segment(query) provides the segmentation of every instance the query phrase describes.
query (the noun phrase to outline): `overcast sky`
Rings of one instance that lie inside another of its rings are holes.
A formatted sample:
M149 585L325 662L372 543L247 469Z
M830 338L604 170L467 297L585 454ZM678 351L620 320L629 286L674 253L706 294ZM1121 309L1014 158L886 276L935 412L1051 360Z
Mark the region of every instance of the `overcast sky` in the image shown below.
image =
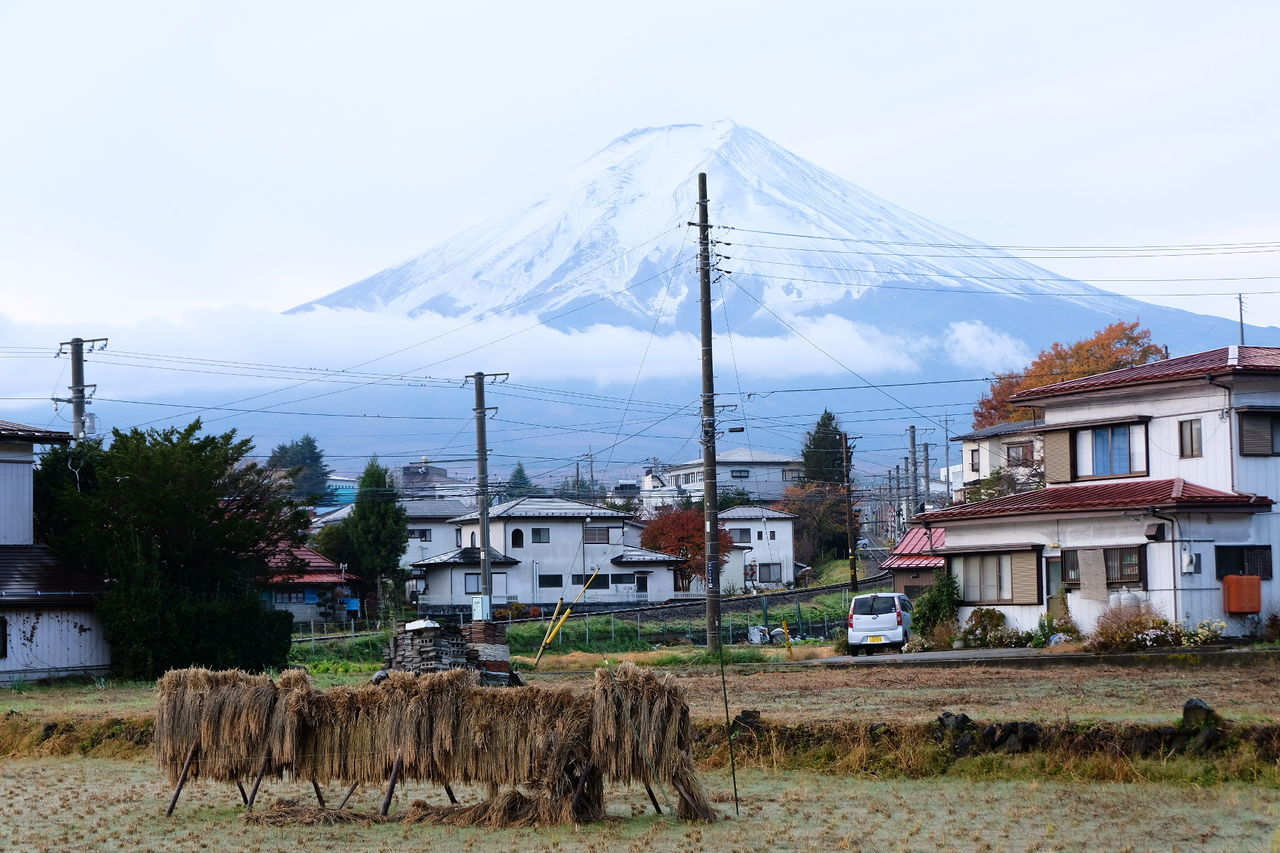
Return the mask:
M635 127L730 118L898 205L984 242L1003 245L1114 246L1280 241L1280 112L1278 105L1280 5L1273 2L769 2L328 3L324 2L0 2L0 346L49 347L72 336L111 335L114 348L286 364L359 363L418 335L403 319L316 326L306 342L278 340L272 315L391 266L551 185L589 155ZM1040 263L1076 278L1280 276L1280 252ZM1177 306L1234 317L1236 292L1245 290L1250 322L1280 326L1280 279L1113 286L1125 294L1217 293L1209 298L1150 297ZM45 355L0 364L0 379L11 396L45 397L65 385L65 359L53 366ZM155 396L201 377L138 370L117 397ZM522 353L557 351L560 344L522 342ZM592 361L564 355L566 370Z
M990 243L1053 245L1212 243L1279 239L1280 136L1278 4L945 2L667 3L631 3L0 3L0 93L6 131L0 135L0 310L15 321L129 321L233 304L279 311L387 267L551 184L577 162L633 127L729 117L914 212ZM1078 276L1276 273L1271 256L1088 262L1055 270Z

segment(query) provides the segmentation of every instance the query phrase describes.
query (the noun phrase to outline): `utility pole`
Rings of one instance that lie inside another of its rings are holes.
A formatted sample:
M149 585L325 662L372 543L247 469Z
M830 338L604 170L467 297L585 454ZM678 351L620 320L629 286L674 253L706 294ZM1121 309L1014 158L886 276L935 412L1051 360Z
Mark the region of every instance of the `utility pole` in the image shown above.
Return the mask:
M922 444L923 454L923 482L924 486L923 503L927 506L931 497L931 463L929 450L931 445L927 442Z
M950 458L951 460L951 451L949 427L951 419L949 415L944 415L942 421L944 432L944 455L945 459L944 464L946 472L946 483L947 505L952 505L953 495L952 476Z
M842 467L845 503L845 518L849 567L849 584L851 592L857 592L857 540L853 520L851 480L851 452L848 433L841 432Z
M1245 331L1243 314L1244 308L1242 292L1237 294L1239 318L1239 323L1240 345L1245 346Z
M906 513L906 504L910 499L906 494L905 478L909 468L909 457L903 457L903 462L901 466L895 465L895 537L900 537Z
M85 410L87 403L86 388L96 388L96 386L86 385L84 381L84 344L89 343L91 352L99 343L104 350L109 339L105 338L84 339L76 337L69 341L60 343L59 356L63 347L68 347L71 359L71 373L70 398L54 398L54 402L66 402L72 405L73 424L72 437L77 440L84 439L87 435Z
M478 512L480 531L479 539L481 578L481 594L478 609L473 600L473 619L480 621L489 621L491 617L492 579L490 555L489 503L487 459L488 455L486 421L488 411L485 404L484 383L486 376L483 372L476 372L470 377L474 383L477 457ZM489 374L505 378L508 374Z
M720 651L720 611L719 546L714 379L712 341L710 232L706 173L698 173L699 270L700 286L702 395L701 427L703 450L703 486L706 595L706 633L708 652Z
M916 428L914 424L908 427L909 438L908 475L910 479L908 488L910 503L908 518L916 514L918 505L919 474L916 438Z

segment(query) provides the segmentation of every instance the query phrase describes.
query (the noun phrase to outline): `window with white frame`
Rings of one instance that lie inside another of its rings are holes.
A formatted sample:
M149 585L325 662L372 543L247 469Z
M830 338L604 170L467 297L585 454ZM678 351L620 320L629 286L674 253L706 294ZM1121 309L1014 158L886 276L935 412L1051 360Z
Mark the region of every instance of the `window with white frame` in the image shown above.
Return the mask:
M1146 424L1123 424L1078 430L1075 435L1076 477L1124 476L1146 473Z
M965 603L996 603L1012 600L1012 559L1010 554L985 554L954 557L952 563Z
M980 472L980 452L978 448L974 448L969 450L969 468L971 472Z

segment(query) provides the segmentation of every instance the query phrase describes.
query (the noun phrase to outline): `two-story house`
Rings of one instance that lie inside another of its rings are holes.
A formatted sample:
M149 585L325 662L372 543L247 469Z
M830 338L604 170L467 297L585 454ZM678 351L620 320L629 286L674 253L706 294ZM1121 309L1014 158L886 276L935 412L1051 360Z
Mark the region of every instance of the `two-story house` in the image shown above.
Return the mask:
M560 597L570 600L586 587L580 608L671 598L675 589L674 569L684 558L656 552L631 544L624 534L630 517L627 513L564 498L548 497L522 497L496 505L489 510L491 593L495 607L514 602L553 606ZM425 613L450 613L470 609L472 596L481 594L479 514L473 511L450 520L457 529L457 548L412 562L412 581L422 583L418 608Z
M1042 486L1041 463L1043 452L1042 419L1035 419L998 424L953 437L949 440L961 444L961 475L953 480L953 500L963 502L965 490L999 470L1009 475L1011 491L1023 491ZM963 485L955 487L957 481Z
M67 433L0 421L0 683L72 675L105 675L110 669L110 649L103 626L93 607L105 590L104 581L82 570L61 563L49 547L33 543L33 487L34 445L70 443L72 436Z
M1229 634L1246 634L1258 618L1280 610L1280 595L1272 576L1280 523L1272 499L1280 490L1280 348L1231 346L1032 389L1015 394L1014 403L1042 407L1046 488L921 514L912 523L922 528L945 527L945 546L937 550L959 583L963 597L962 620L976 606L998 607L1016 627L1029 630L1053 605L1060 590L1080 627L1090 631L1115 592L1128 589L1175 621L1192 624L1210 617L1227 621Z
M742 489L751 495L753 499L766 502L780 499L786 490L802 479L804 462L800 459L769 452L736 447L716 455L717 476L716 481L717 490ZM639 498L642 508L652 510L662 506L676 505L684 498L699 502L703 495L703 461L698 459L670 466L654 466L647 469L640 485Z
M726 555L726 561L720 572L721 586L723 592L777 589L795 581L795 573L793 528L795 515L760 506L738 506L721 511L717 516L734 543L733 550Z

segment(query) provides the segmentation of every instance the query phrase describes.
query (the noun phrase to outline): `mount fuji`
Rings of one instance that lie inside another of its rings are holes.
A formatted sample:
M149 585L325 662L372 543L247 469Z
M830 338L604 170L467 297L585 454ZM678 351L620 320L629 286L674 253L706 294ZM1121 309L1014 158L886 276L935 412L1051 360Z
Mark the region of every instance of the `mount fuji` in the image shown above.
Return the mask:
M1228 321L1142 302L1069 279L905 210L792 153L748 127L725 121L634 130L591 156L554 188L409 260L290 311L301 312L320 307L418 316L425 313L464 318L508 312L530 315L557 329L582 329L595 324L696 331L696 175L709 174L710 215L722 276L716 288L717 318L733 316L734 334L783 337L797 325L839 318L869 341L932 341L951 364L938 364L943 372L1014 368L1052 341L1081 338L1118 319L1139 320L1172 349L1205 348L1234 340L1236 326ZM1256 329L1252 339L1280 341L1275 329Z

